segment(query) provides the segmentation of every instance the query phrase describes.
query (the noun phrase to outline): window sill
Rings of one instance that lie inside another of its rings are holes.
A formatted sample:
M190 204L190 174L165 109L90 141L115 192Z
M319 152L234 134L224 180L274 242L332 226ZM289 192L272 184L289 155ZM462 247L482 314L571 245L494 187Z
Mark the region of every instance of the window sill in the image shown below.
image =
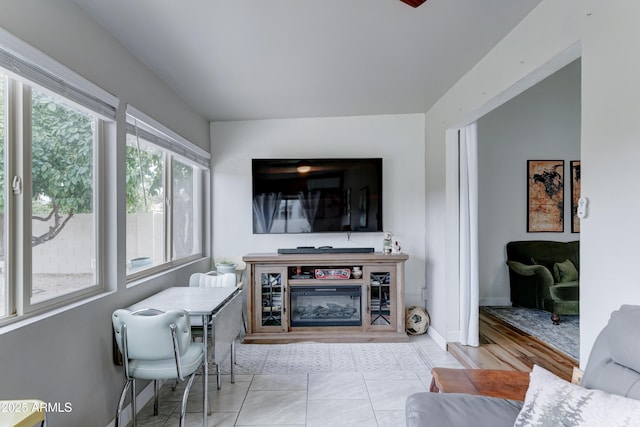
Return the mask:
M195 259L183 260L179 263L169 263L138 272L134 275L127 276L126 289L140 285L169 273L171 273L183 268L188 267L206 260L210 261L210 257L197 256Z
M0 321L0 335L13 331L59 314L86 304L103 298L113 294L117 291L114 290L112 291L101 291L98 293L64 305L56 308L50 308L43 312L38 312L21 316L8 317Z

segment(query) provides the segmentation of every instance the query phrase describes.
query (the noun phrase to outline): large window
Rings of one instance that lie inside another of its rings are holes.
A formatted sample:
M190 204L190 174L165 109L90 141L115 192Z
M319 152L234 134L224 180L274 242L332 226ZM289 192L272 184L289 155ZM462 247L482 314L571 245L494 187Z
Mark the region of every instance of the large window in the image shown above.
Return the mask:
M209 159L208 153L132 107L127 106L126 141L119 140L116 125L117 98L22 42L0 31L0 325L31 315L44 312L101 293L107 280L112 290L117 288L115 281L125 267L127 280L142 283L138 279L204 257L205 221ZM119 263L115 269L104 268L121 259L117 249L122 236L126 239L126 266ZM126 208L126 225L118 221ZM126 191L126 200L113 190ZM122 176L127 184L120 187Z
M9 310L8 304L9 300L6 272L6 266L7 256L5 232L5 192L5 165L4 154L6 151L5 146L6 136L5 138L6 118L5 110L6 100L6 85L7 80L5 75L0 68L0 150L2 154L0 156L0 319L8 314Z
M134 279L162 268L185 262L203 256L203 236L204 182L207 168L183 154L176 152L180 144L156 128L129 117L126 157L127 220L126 243L127 275Z
M98 281L96 276L97 220L94 207L95 193L94 189L96 133L99 118L40 90L32 89L31 94L31 244L32 248L31 267L31 304L97 285Z
M1 285L0 294L0 317L25 314L100 290L97 231L100 219L97 213L98 162L96 154L101 143L101 116L67 98L60 96L29 81L4 71L0 71L2 111L0 118L0 185L2 192L0 196L1 241L0 264Z

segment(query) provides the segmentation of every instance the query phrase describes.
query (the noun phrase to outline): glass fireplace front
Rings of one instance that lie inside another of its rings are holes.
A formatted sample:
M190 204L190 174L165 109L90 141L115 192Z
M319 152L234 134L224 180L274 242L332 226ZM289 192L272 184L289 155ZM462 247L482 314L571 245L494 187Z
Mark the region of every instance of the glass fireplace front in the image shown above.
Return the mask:
M290 326L295 327L336 326L361 326L361 286L291 286L290 291L290 301L291 311Z

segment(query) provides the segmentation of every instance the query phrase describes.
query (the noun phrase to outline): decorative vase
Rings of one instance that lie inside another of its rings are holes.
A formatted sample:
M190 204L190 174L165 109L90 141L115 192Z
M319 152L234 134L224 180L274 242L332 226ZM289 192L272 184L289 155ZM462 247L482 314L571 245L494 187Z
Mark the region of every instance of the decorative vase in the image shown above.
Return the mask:
M222 274L227 273L235 273L236 271L237 264L225 263L216 263L216 270Z
M361 267L357 266L354 266L351 273L352 278L357 279L361 278L362 276L362 272Z

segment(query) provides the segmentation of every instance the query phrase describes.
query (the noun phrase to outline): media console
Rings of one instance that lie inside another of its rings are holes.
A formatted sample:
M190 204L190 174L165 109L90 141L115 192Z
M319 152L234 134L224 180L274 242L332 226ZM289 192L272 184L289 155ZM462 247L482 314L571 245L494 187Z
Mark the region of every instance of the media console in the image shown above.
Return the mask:
M384 254L372 252L342 252L324 253L313 252L309 253L249 254L243 257L247 265L248 278L247 295L247 332L244 343L266 343L312 341L337 342L387 342L408 341L405 330L404 283L404 264L409 257L405 254Z

